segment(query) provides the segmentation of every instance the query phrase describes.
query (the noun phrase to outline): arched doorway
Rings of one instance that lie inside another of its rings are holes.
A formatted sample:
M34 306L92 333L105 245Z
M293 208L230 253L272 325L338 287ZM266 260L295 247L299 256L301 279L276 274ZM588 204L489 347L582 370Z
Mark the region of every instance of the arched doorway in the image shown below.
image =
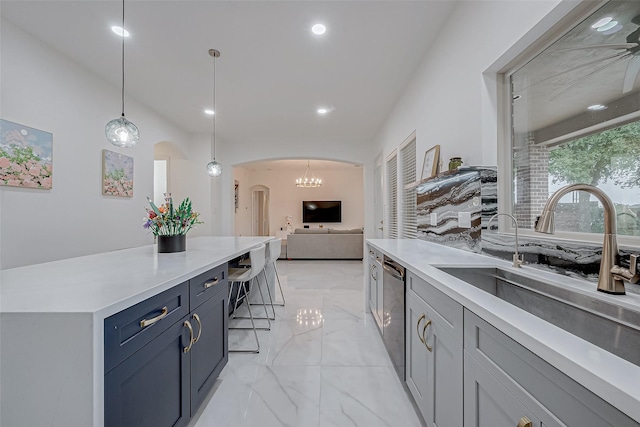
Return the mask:
M269 188L262 185L256 185L251 187L252 201L252 236L269 236Z

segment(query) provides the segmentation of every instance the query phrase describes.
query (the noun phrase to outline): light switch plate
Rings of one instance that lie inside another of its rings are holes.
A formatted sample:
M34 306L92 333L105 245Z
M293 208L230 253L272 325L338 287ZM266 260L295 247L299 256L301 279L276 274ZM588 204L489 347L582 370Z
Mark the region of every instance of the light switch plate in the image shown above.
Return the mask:
M461 228L471 228L471 213L469 212L459 212L458 215L458 226Z
M430 225L433 226L437 226L438 221L437 218L437 213L431 213L430 216Z

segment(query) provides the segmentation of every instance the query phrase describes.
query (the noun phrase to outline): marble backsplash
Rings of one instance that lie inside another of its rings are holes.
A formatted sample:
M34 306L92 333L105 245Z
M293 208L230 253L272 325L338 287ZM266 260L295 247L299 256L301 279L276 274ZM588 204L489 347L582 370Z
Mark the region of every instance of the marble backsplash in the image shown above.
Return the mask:
M497 211L498 202L497 189L497 171L495 167L465 167L453 172L442 173L431 179L420 182L416 185L417 201L417 238L511 261L514 250L514 235L497 234L497 220L491 224L491 229L487 229L489 220ZM602 249L601 245L550 238L519 235L519 251L524 257L525 263L537 268L552 270L558 273L593 281L597 281ZM638 252L622 246L619 250L622 265L628 267L629 254ZM468 212L471 218L471 228L460 227L458 216L460 212ZM435 222L432 222L432 213L436 214Z
M486 227L491 216L497 212L497 175L496 168L486 167L464 167L452 172L442 173L433 178L418 183L416 187L417 201L417 238L475 252L481 252L481 230ZM467 213L470 218L470 227L460 227L459 213Z

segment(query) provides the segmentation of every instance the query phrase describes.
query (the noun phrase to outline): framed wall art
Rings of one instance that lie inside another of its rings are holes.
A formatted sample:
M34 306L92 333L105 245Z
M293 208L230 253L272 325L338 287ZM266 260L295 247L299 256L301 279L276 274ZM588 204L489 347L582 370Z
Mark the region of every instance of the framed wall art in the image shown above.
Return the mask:
M102 194L105 195L121 197L133 197L133 177L134 167L133 158L122 154L107 150L103 150L102 163Z
M29 188L52 189L52 155L53 137L52 133L36 129L16 123L0 119L0 185Z
M422 180L436 176L439 162L439 156L440 146L436 145L431 148L425 152L424 160L423 165L421 179Z

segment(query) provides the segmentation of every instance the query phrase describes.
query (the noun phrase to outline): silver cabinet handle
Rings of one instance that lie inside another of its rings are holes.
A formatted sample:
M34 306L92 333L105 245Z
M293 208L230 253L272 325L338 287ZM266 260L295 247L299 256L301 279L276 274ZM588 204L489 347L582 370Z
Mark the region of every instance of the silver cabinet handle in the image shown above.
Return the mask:
M166 306L162 308L161 314L153 318L146 320L148 319L142 319L140 322L140 328L144 328L153 324L165 317L167 316L168 312L168 307Z
M432 323L431 319L430 321L429 319L423 328L422 332L422 336L421 340L424 344L429 352L432 352L432 347L431 347L427 344L425 334L427 329Z
M197 321L198 325L198 332L197 337L193 340L193 344L197 343L199 340L201 336L202 328L202 324L200 318L197 313L194 313L192 317Z
M190 351L193 344L194 338L194 332L192 327L189 321L185 321L183 325L183 326L188 328L190 333L189 345L188 346L183 348L183 352L186 353Z
M420 324L426 317L427 316L423 313L418 320L416 327L416 329L418 336L420 340L423 344L426 344L423 337L420 333L419 326L420 328Z
M526 416L523 416L519 421L517 425L517 427L532 427L533 425L532 421Z
M209 281L204 284L204 288L207 289L215 285L220 281L218 277L217 276L211 281Z

